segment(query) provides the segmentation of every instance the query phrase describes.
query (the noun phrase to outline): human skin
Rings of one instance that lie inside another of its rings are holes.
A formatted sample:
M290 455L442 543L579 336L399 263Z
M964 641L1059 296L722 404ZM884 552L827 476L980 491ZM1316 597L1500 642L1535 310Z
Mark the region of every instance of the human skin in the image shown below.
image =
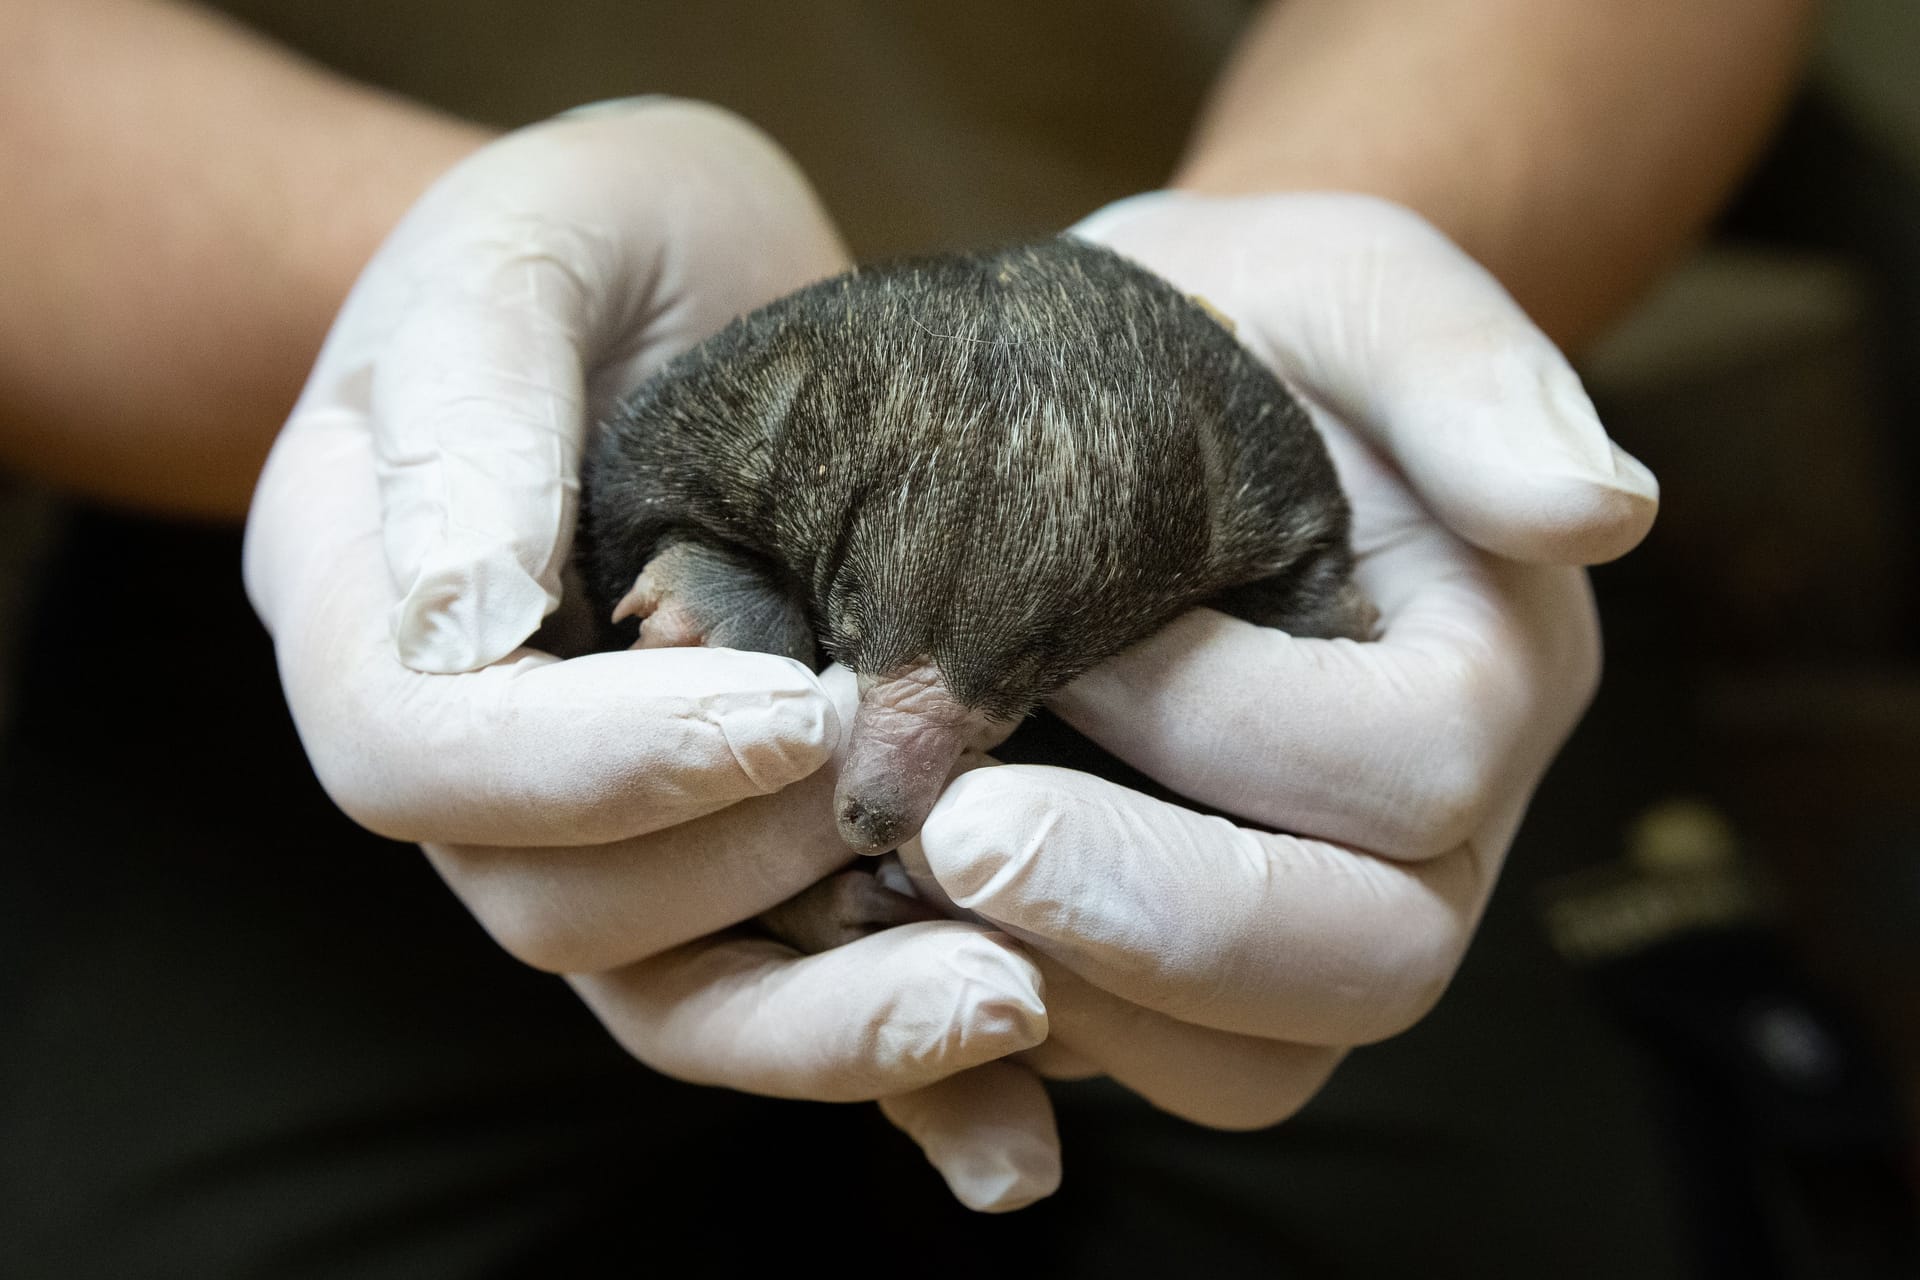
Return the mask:
M0 215L0 465L89 497L173 515L236 523L244 514L259 470L346 292L381 238L435 177L490 137L490 132L340 78L216 17L185 6L134 0L0 0L0 170L13 176Z
M1251 25L1213 92L1171 186L1212 194L1314 189L1365 192L1417 211L1488 268L1550 337L1569 350L1594 336L1697 237L1762 145L1797 80L1820 6L1813 0L1624 0L1602 5L1533 0L1287 0L1268 6Z
M85 495L177 515L237 521L268 449L350 284L388 228L440 172L488 139L489 131L328 73L214 16L152 0L0 0L0 171L24 175L0 210L0 465ZM1811 0L1628 0L1599 7L1574 0L1283 0L1256 17L1222 79L1172 184L1210 193L1336 188L1385 196L1420 212L1491 269L1556 341L1576 345L1602 327L1695 237L1760 143L1791 86L1816 6Z

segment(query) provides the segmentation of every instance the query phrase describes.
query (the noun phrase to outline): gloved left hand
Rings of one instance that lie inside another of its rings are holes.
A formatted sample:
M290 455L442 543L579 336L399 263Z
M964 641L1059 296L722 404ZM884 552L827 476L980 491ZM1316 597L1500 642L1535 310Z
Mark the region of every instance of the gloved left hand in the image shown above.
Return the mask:
M909 1091L1036 1044L1047 1031L1036 972L1005 938L960 922L926 922L813 958L730 930L848 860L829 815L838 724L832 690L788 659L713 649L609 653L565 662L526 643L562 590L584 434L640 378L735 316L845 265L844 250L800 172L763 134L711 107L662 99L605 106L525 129L482 149L442 178L397 228L357 283L260 481L248 525L244 564L248 593L273 639L287 701L319 779L348 815L391 838L420 842L463 902L515 957L561 973L629 1051L671 1076L779 1096L845 1101ZM1006 1208L1051 1191L1058 1165L1050 1126L1021 1143L947 1144L933 1159L969 1204ZM956 1133L990 1132L991 1121L964 1122L971 1094L948 1095ZM1012 1106L1038 1089L1017 1084Z

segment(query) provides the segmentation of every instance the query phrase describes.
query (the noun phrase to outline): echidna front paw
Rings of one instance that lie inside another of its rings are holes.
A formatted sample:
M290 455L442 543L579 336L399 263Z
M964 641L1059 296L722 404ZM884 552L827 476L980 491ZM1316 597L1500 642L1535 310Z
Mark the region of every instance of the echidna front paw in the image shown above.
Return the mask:
M778 939L809 955L841 946L889 927L943 918L924 902L887 888L874 873L856 868L839 871L760 915L759 923Z
M706 645L710 627L698 608L689 601L684 590L676 592L676 562L687 562L692 544L681 543L655 557L638 576L633 586L614 608L611 621L618 623L629 617L640 618L639 634L631 647L636 649Z
M642 619L633 648L641 649L703 645L777 654L815 665L815 643L798 594L778 578L771 566L743 552L695 541L678 541L658 551L611 614L615 624L631 616Z

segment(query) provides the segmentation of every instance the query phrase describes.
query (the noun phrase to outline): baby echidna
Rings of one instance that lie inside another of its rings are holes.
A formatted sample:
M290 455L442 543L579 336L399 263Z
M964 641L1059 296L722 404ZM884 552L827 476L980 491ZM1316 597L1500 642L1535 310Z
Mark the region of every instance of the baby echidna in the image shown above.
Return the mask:
M861 676L861 697L834 804L841 834L859 852L887 851L918 831L965 743L987 721L1015 720L1078 674L1201 604L1300 636L1366 638L1374 615L1353 584L1348 509L1323 444L1299 404L1203 305L1111 251L1066 237L994 251L931 257L851 272L807 287L737 321L672 362L633 395L593 441L584 476L583 564L601 617L641 617L638 646L708 644L841 662Z

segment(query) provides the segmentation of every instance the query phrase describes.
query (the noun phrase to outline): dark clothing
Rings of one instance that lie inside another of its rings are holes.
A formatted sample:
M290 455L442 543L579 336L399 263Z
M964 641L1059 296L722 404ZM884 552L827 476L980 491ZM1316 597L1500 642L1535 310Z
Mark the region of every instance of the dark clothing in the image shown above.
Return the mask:
M996 1267L1049 1275L1656 1277L1674 1273L1668 1193L1632 1074L1580 1005L1526 916L1524 844L1456 985L1434 1016L1403 1038L1355 1053L1301 1117L1262 1134L1220 1134L1172 1120L1100 1082L1056 1089L1066 1159L1063 1191L1039 1207L993 1219L959 1210L917 1151L870 1107L778 1103L664 1080L626 1058L559 980L527 970L496 949L414 850L361 833L334 810L311 778L277 691L268 644L242 599L234 537L82 514L46 572L25 648L0 782L0 1276L551 1276L598 1258L664 1263L669 1246L729 1271L763 1265L784 1274L817 1247L822 1264L975 1275Z

